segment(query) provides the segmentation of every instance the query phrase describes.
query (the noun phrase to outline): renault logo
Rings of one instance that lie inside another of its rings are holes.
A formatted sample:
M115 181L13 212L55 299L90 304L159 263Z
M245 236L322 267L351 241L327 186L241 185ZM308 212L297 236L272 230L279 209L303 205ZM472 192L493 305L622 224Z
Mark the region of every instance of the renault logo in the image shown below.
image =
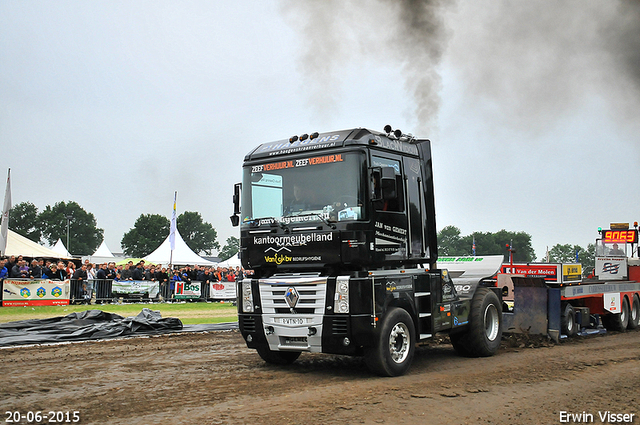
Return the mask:
M286 291L284 298L291 309L295 308L299 299L299 294L295 287L289 287Z

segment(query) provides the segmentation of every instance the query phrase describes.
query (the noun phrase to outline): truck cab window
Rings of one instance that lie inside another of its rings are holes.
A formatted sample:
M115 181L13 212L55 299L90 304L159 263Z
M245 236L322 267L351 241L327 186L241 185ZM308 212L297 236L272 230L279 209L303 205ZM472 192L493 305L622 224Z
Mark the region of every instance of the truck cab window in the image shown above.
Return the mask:
M374 207L377 211L404 212L404 198L403 181L401 173L401 166L400 161L388 158L372 156L372 166L380 169L380 173L372 179L372 193L378 194L379 198L374 203ZM385 186L389 183L385 181L385 176L390 174L395 177L395 190L389 190ZM388 172L390 169L394 170L392 174Z
M274 218L284 223L297 222L360 220L364 218L365 191L363 185L362 172L365 162L364 155L359 153L342 153L329 155L314 155L283 161L274 160L265 164L253 165L244 169L242 200L242 219L244 224L257 219Z

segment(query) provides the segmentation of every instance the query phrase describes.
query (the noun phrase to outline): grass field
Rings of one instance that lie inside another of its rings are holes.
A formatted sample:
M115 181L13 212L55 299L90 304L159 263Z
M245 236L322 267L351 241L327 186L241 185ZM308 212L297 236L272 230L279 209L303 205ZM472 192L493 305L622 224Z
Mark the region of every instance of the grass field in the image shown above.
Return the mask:
M109 304L54 306L24 307L0 307L0 323L31 319L41 319L62 316L75 312L97 309L127 317L137 315L144 308L160 311L162 317L177 317L185 324L202 324L232 322L237 321L237 308L231 303L223 303L191 302L189 303L169 303Z

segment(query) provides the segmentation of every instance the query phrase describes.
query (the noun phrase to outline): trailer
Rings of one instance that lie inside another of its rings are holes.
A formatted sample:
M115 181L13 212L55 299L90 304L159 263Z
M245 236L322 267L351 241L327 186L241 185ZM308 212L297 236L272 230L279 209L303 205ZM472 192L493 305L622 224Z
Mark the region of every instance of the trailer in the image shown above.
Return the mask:
M503 299L503 323L505 332L523 332L548 334L557 341L561 335L572 337L587 328L604 329L611 331L621 331L638 328L640 320L640 260L637 256L638 226L636 221L633 229L626 223L612 223L611 229L599 230L600 237L596 239L595 266L593 274L585 278L581 277L581 264L539 263L527 263L503 264L496 278L497 287L501 288Z

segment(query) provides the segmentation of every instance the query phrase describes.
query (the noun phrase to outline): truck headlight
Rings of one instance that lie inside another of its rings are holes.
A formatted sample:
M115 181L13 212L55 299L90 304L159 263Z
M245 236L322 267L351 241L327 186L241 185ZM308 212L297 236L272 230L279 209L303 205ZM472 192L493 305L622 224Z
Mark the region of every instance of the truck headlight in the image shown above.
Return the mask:
M250 313L254 312L254 305L252 293L251 282L246 280L242 281L242 310L246 313Z
M349 313L349 276L338 276L337 278L335 294L334 301L334 313Z

